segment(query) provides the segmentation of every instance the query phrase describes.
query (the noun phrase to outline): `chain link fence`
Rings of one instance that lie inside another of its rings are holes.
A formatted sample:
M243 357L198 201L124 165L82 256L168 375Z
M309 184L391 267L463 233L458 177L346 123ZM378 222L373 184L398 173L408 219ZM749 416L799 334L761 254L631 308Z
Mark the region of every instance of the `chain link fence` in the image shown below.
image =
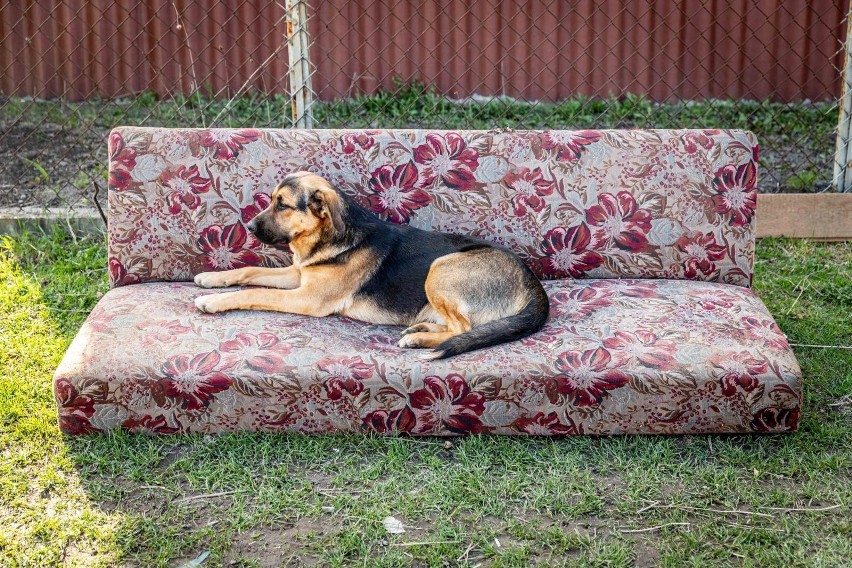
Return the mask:
M636 2L343 0L278 2L209 0L114 2L74 0L31 0L0 3L0 209L52 208L87 209L106 195L106 135L116 125L188 127L291 127L296 113L311 117L315 128L439 128L443 129L538 128L748 128L761 139L761 192L831 191L849 1Z

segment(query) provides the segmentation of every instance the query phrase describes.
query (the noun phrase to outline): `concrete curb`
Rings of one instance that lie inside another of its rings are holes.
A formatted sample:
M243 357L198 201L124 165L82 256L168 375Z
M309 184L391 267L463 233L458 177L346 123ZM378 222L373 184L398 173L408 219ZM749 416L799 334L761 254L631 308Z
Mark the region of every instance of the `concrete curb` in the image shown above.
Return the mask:
M101 235L105 233L106 227L97 210L93 208L79 208L73 209L28 207L22 208L0 208L0 235L18 235L25 231L34 232L48 232L58 225L62 225L78 235Z

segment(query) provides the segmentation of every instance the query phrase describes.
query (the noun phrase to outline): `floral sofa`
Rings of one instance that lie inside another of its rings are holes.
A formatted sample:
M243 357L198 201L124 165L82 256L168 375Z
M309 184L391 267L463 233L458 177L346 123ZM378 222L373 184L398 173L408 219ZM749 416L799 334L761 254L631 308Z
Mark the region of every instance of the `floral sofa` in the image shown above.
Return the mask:
M647 433L790 432L799 426L801 373L786 338L751 288L758 145L751 132L724 130L494 131L165 129L117 128L109 137L109 273L112 289L98 302L55 373L54 390L62 432L76 434L122 429L153 433L255 430L313 433L344 431L446 435L473 433L554 435ZM470 234L510 247L543 279L552 306L549 321L539 333L519 341L435 362L395 345L401 328L368 324L341 317L314 318L271 312L200 313L192 303L197 296L220 291L198 289L191 282L197 272L253 265L275 266L289 263L289 251L260 245L244 225L269 202L268 192L285 174L299 168L317 172L385 219L429 229Z

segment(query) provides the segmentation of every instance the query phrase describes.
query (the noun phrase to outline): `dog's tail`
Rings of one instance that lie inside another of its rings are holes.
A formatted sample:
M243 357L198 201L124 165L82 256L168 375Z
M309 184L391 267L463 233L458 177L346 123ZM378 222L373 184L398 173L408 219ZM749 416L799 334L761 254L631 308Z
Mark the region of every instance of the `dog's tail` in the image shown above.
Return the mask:
M549 311L549 299L540 283L536 282L537 286L533 287L533 296L522 310L516 314L477 326L464 333L454 336L438 345L434 350L432 359L441 359L467 352L491 346L524 338L536 332L542 328L547 319Z

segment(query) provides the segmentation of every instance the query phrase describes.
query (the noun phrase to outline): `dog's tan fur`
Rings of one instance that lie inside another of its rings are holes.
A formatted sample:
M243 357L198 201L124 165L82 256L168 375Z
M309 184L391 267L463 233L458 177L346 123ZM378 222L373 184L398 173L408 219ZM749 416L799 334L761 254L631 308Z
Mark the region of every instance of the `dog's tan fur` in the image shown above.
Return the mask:
M425 292L424 305L417 311L394 309L399 300L384 293L364 293L379 269L394 270L380 247L366 245L349 234L388 234L396 247L400 241L411 247L428 234L412 228L388 228L380 221L367 220L359 213L363 227L351 226L354 218L350 212L358 207L346 201L323 177L307 172L298 172L289 176L274 189L270 206L248 224L266 242L289 242L293 255L293 265L285 268L251 268L197 274L195 284L205 288L236 286L259 286L264 287L198 297L195 303L200 310L210 313L241 309L272 310L319 317L339 314L374 323L407 325L399 346L436 348L451 338L470 331L474 327L519 313L531 301L530 280L519 261L513 262L511 253L471 239L449 236L438 243L447 248L446 239L461 243L462 252L450 252L429 261L428 272L417 293ZM484 289L506 289L506 298L477 300L475 285L478 281ZM402 260L419 270L426 270L417 260L407 257Z

